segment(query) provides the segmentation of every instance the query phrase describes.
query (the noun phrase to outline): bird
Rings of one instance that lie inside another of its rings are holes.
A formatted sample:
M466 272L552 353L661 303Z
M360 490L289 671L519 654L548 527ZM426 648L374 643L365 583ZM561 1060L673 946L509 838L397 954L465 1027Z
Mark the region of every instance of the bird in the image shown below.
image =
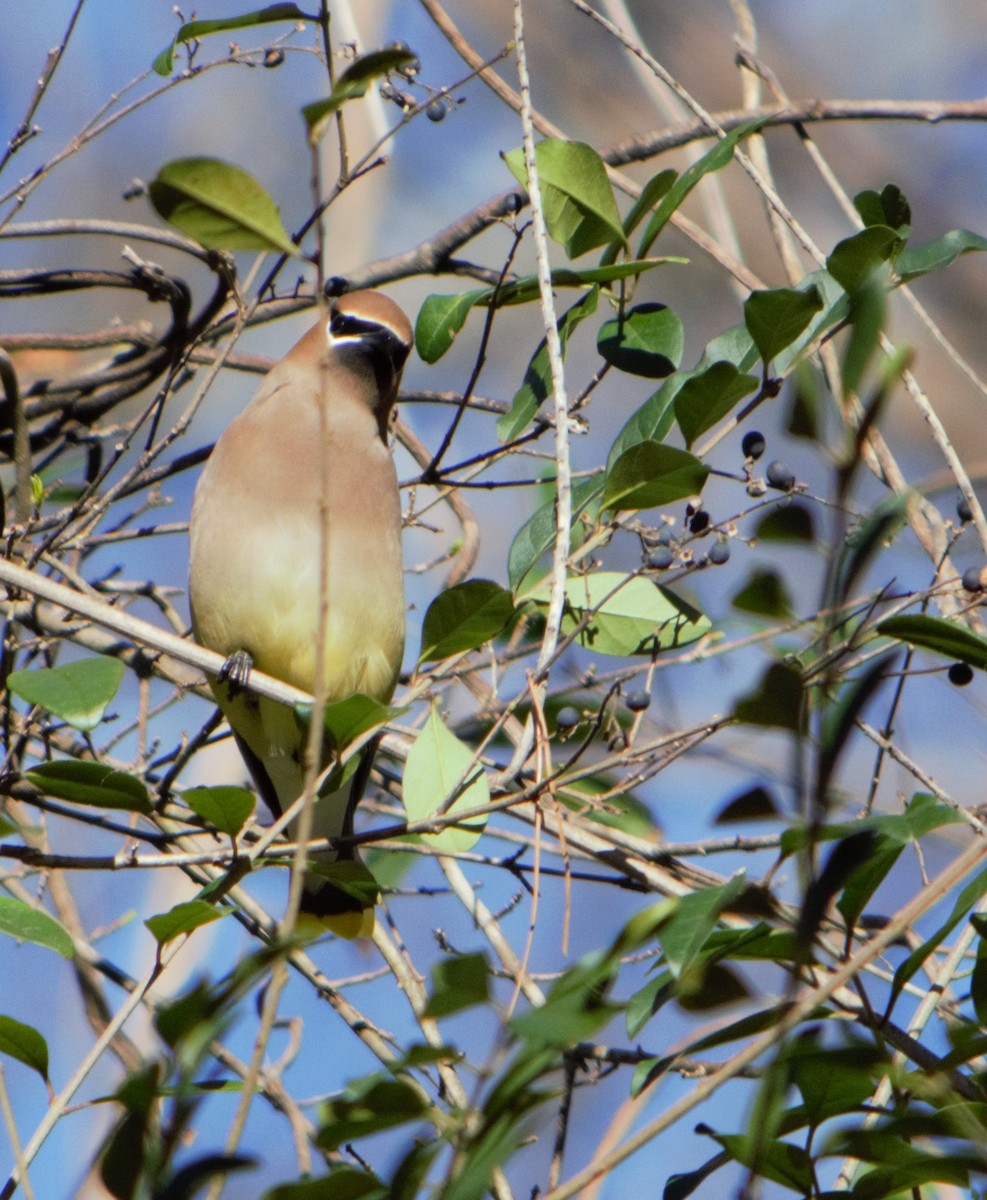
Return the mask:
M243 689L243 678L252 667L312 694L316 684L316 648L322 634L324 698L328 705L360 693L386 705L394 693L402 662L405 634L400 496L388 438L390 417L413 340L411 323L398 305L379 291L361 290L335 296L325 315L270 371L250 402L221 433L199 477L192 505L189 538L189 597L195 640L226 657L226 666L208 681L262 798L277 818L303 790L307 722L296 710ZM352 848L312 854L304 878L299 912L346 938L370 936L374 925L373 891L336 886L323 865L356 858ZM351 779L314 802L312 838L348 837L373 754L372 745ZM325 739L320 769L332 763L332 747Z

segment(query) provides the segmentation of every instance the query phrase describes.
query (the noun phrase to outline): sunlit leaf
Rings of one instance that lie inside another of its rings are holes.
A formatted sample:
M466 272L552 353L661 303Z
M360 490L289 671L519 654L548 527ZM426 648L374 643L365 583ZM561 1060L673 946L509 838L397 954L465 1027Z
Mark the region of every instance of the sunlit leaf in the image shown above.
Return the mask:
M490 801L489 784L482 766L473 763L473 752L448 729L437 710L433 707L426 723L408 752L403 779L403 800L409 823L417 823L432 818L454 793L459 792L455 800L442 815L447 816L485 806ZM460 852L470 849L482 834L487 819L479 815L463 825L449 825L440 831L422 835L424 841L441 852Z
M65 958L72 958L75 946L70 936L61 924L41 909L32 906L18 899L0 896L0 933L9 935L19 941L33 943L53 950Z
M597 342L599 352L606 361L619 370L648 378L664 378L677 368L681 360L684 344L684 332L682 322L675 312L663 304L648 302L634 307L604 323L599 332Z
M0 1052L17 1060L40 1074L43 1080L47 1081L49 1060L48 1048L45 1038L34 1028L8 1016L0 1015Z
M318 143L328 130L335 114L347 101L362 97L375 79L385 76L403 66L417 62L416 56L405 46L397 44L361 56L353 61L336 80L329 96L322 100L311 103L303 107L302 114L306 123L310 142L314 145Z
M175 905L167 912L148 918L144 923L160 946L181 935L190 933L202 926L226 916L231 910L219 908L202 900L195 899Z
M177 46L217 32L226 32L284 20L303 21L308 19L295 3L275 3L258 10L227 18L207 20L194 20L183 23L171 45L154 59L153 68L156 73L163 76L171 74L173 67L174 52Z
M140 779L98 762L69 759L37 764L25 773L25 778L48 796L90 806L117 809L146 814L153 812L146 787Z
M7 685L12 692L30 703L44 708L77 729L90 731L100 724L108 706L115 696L125 673L124 663L116 659L101 656L82 660L54 668L38 668L11 672L7 677Z
M423 621L422 640L419 662L440 660L455 654L481 646L501 632L513 616L514 608L511 594L492 581L476 579L466 581L440 593L430 604Z

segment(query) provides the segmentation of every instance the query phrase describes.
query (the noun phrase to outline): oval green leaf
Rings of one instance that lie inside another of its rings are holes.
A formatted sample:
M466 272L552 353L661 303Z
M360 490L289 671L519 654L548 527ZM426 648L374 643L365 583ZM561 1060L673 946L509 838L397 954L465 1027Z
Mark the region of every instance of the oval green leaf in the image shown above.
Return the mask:
M72 958L74 951L72 939L62 925L44 911L15 898L0 897L0 931L22 941L28 942L51 949L65 958Z
M307 125L310 142L315 145L328 131L334 115L345 102L364 96L372 80L388 75L403 65L417 63L416 56L404 45L395 44L359 57L346 68L336 81L328 98L303 106L302 113Z
M47 1082L48 1078L49 1057L47 1043L43 1036L34 1028L8 1016L0 1015L0 1053L6 1054L34 1070Z
M38 764L25 773L25 778L49 796L90 806L124 810L145 814L153 812L145 785L139 779L100 763L72 759Z
M149 186L149 198L159 215L205 247L213 249L274 251L291 256L297 255L299 249L290 239L282 224L278 210L266 189L243 169L220 160L206 157L193 157L174 161L161 168L156 178Z
M664 378L676 370L681 360L684 346L684 332L682 322L676 313L663 304L650 302L633 307L622 315L604 323L598 335L598 349L603 358L611 365L621 371L648 378Z
M540 562L554 544L556 535L556 499L552 500L538 508L519 530L511 544L508 560L508 576L512 590L516 595L529 572ZM595 520L595 502L601 494L604 482L602 474L574 481L571 495L572 501L571 552L583 543L583 527Z
M694 456L680 449L652 441L643 441L631 446L620 455L608 470L601 507L610 510L637 510L660 506L701 493L710 469Z
M625 241L622 225L604 163L597 152L585 143L549 138L537 144L535 154L546 224L550 237L564 247L569 258L575 258L593 248L607 244L614 240ZM528 186L523 150L518 148L504 155L504 161L523 187Z
M566 585L566 607L562 622L562 636L569 636L585 620L576 638L580 645L595 653L619 657L640 654L650 654L657 650L684 646L697 640L709 632L711 625L708 618L673 594L640 576L628 576L619 572L599 571L588 575L569 578ZM541 607L548 604L548 582L542 584L533 598Z
M486 1003L489 998L489 969L485 954L480 953L458 955L442 959L432 966L432 983L431 994L422 1015L428 1017L439 1018L475 1005Z
M780 352L793 343L808 326L814 315L823 308L824 300L818 288L814 286L805 291L785 288L752 292L743 306L746 327L764 364L770 363Z
M687 379L677 391L674 402L676 418L687 444L691 448L697 437L722 419L744 398L758 389L758 379L752 375L741 373L733 363L720 361Z
M213 33L240 29L284 20L301 21L310 19L293 3L275 3L264 8L229 18L208 20L195 20L183 23L173 42L157 56L152 65L155 72L163 76L169 75L173 69L174 50L177 46Z
M444 591L431 602L424 618L419 662L434 661L481 646L501 632L513 616L514 608L511 594L492 581L476 579L466 581Z
M237 836L253 813L255 805L255 796L248 789L232 786L195 787L186 791L182 797L189 808L219 831L231 837Z
M147 919L144 923L161 947L178 936L192 932L197 928L226 916L231 910L221 909L203 900L195 899L178 904L166 912Z
M488 780L482 767L473 763L473 751L451 732L434 706L427 721L408 753L403 780L403 800L409 823L415 823L432 818L469 776L470 781L443 815L450 816L488 804L490 799ZM487 820L481 816L462 826L448 826L437 833L423 835L421 839L441 852L459 852L469 850L481 836Z
M79 730L89 731L95 728L103 718L107 707L116 694L125 672L124 663L106 656L77 661L60 667L15 671L8 676L8 686L13 693L32 704L42 707Z

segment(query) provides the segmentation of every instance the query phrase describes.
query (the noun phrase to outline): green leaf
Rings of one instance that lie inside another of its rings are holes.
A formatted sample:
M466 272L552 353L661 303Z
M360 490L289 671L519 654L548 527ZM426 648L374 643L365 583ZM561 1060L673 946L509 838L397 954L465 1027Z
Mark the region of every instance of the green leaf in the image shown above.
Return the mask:
M781 663L773 663L768 668L754 690L737 701L733 716L742 723L800 731L804 722L803 686L800 673L797 668Z
M814 520L812 510L797 501L789 501L770 510L759 522L755 528L755 538L759 541L796 541L813 542L815 538Z
M837 564L834 581L834 589L837 599L849 598L858 579L878 554L891 543L906 522L908 505L914 500L914 493L907 492L891 496L880 502L847 536Z
M954 661L960 661L978 669L987 669L987 640L959 623L926 615L916 614L890 617L880 622L876 628L878 633L926 650L940 654Z
M415 338L417 352L424 362L434 363L446 353L465 323L469 313L475 307L486 307L494 304L498 308L530 303L540 298L540 288L537 276L525 276L495 288L477 289L457 295L434 294L425 299L416 322ZM553 270L550 277L553 289L572 288L588 288L636 276L667 263L686 263L687 259L663 257L620 262L602 267L582 269L560 268ZM595 304L589 311L595 311Z
M868 280L878 268L892 259L902 246L902 240L897 231L886 226L876 225L864 229L838 243L827 259L826 268L830 275L848 292L853 292Z
M490 580L472 579L441 592L430 604L423 621L422 642L418 662L440 660L480 646L497 636L512 618L514 610L511 594Z
M28 942L53 950L65 958L71 958L75 952L71 937L61 924L41 909L35 908L20 900L7 897L0 897L0 932L23 942Z
M106 657L98 657L77 661L64 666L11 672L7 678L8 687L12 692L30 703L44 708L77 729L90 731L99 725L123 678L125 667L121 661Z
M732 606L739 611L767 618L790 618L793 612L791 600L781 578L774 570L759 569L752 572L746 583L733 597L731 601Z
M176 905L166 912L147 919L144 923L160 946L181 935L190 933L201 926L208 924L225 916L231 911L219 908L203 900L194 899Z
M676 375L669 379L628 419L615 440L608 455L608 469L630 447L646 441L663 442L675 423L674 399L681 382L681 375Z
M719 140L709 151L684 171L668 190L647 227L640 243L638 258L646 253L668 221L687 196L705 175L720 170L732 160L736 147L740 141L757 132L766 122L765 117L744 123Z
M677 421L688 446L692 446L698 436L726 416L740 400L758 389L757 377L741 373L734 364L720 360L685 381L675 396L674 407Z
M649 179L642 189L640 194L623 221L623 232L627 239L648 213L670 190L678 178L677 171L670 169L664 169ZM623 243L615 240L606 250L602 261L607 262L615 258Z
M784 288L752 292L744 305L745 324L765 366L774 360L780 352L792 344L807 329L814 315L824 307L824 299L818 287L813 286L804 291Z
M587 575L568 578L566 585L566 607L562 622L562 634L567 637L585 619L577 638L578 644L595 653L620 657L637 654L651 654L656 650L688 645L708 633L711 627L708 618L677 597L643 577L631 577L619 572L598 571ZM548 584L544 582L532 598L540 605L548 604Z
M535 157L547 229L553 240L563 245L569 258L576 258L589 250L617 239L624 242L623 229L604 163L595 150L586 143L549 138L535 145ZM522 186L528 187L523 149L517 148L503 156L505 163Z
M426 723L408 752L403 781L403 800L409 823L415 823L433 818L453 793L458 791L467 778L471 780L442 815L451 815L490 804L489 782L482 766L473 763L473 752L450 731L440 717L437 707L433 707ZM479 816L460 826L448 826L438 832L421 835L422 839L440 852L460 852L470 849L481 836L486 823L485 816Z
M648 378L663 378L673 372L680 363L684 345L684 332L681 320L673 310L660 303L650 302L632 307L621 315L605 322L598 333L597 346L602 357L611 365L621 371Z
M895 263L895 270L901 282L905 283L929 273L949 266L958 257L969 252L982 252L987 250L987 238L965 230L953 230L932 242L916 246L907 246L899 255Z
M554 544L556 533L556 501L554 498L538 508L519 530L512 542L508 558L508 577L512 590L516 595L529 573L542 559ZM602 474L574 481L571 494L573 519L572 524L572 540L575 545L581 544L580 530L581 515L590 510L594 502L602 493L604 482Z
M850 334L842 365L843 388L848 395L857 393L867 368L878 351L885 321L886 295L884 280L878 274L872 274L856 289L851 297L849 318Z
M46 1040L37 1030L11 1017L0 1015L0 1052L13 1058L37 1072L46 1083L48 1080L49 1056Z
M301 111L307 126L310 143L315 146L326 133L336 112L349 100L362 97L373 80L389 74L403 65L417 63L416 56L405 46L396 44L359 57L351 63L335 82L329 97L304 106Z
M714 824L719 825L738 823L747 823L760 820L773 820L779 818L780 810L770 793L764 787L756 786L745 790L731 799L717 814L714 819Z
M385 705L361 693L356 693L346 699L326 706L324 717L325 728L336 751L340 753L364 734L397 718L408 710L402 707ZM299 705L299 710L306 719L310 716L310 710Z
M624 450L608 469L601 508L612 510L637 510L661 506L700 493L709 473L709 467L685 451L653 441L641 441Z
M546 340L543 338L528 365L521 387L513 398L510 410L497 419L497 432L502 442L509 441L520 435L527 427L551 392L551 374ZM557 325L563 359L567 350L569 338L581 322L596 311L599 297L599 287L594 286L559 318Z
M337 1165L328 1174L279 1185L265 1192L261 1200L388 1200L390 1193L387 1187L371 1173L345 1165Z
M255 799L253 793L243 788L231 786L194 787L184 792L182 798L191 810L215 827L220 832L234 838L238 835L254 811Z
M906 198L896 185L888 184L880 193L870 190L860 192L854 198L854 205L866 226L885 225L897 232L902 238L906 238L910 232L912 216L910 206Z
M485 955L481 953L445 957L432 966L432 983L431 994L422 1015L426 1017L439 1018L478 1004L485 1004L489 998L489 969Z
M339 1097L329 1101L322 1107L320 1128L314 1139L319 1149L332 1151L350 1140L421 1119L428 1111L428 1104L420 1089L408 1081L389 1077L372 1076L353 1084Z
M425 363L434 364L444 355L464 325L470 311L484 296L489 294L489 289L479 289L456 295L433 294L426 297L417 316L415 330L415 344L418 355Z
M234 165L213 158L193 157L174 161L162 167L148 189L151 202L159 215L205 247L209 249L274 251L291 256L297 255L298 249L283 227L278 210L268 192L249 173Z
M153 811L145 785L137 778L97 762L70 759L38 764L25 773L25 778L48 796L90 806L130 811L149 815Z
M293 3L275 3L258 10L223 19L197 20L183 23L172 43L156 57L152 65L155 72L164 77L172 73L174 53L177 46L213 33L241 29L284 20L303 21L310 19Z
M672 975L680 980L697 960L709 936L715 929L721 913L741 895L746 885L746 877L744 871L739 871L722 885L699 889L680 898L678 906L658 931L657 935Z
M756 1172L757 1176L783 1186L805 1196L810 1195L815 1187L811 1156L805 1149L777 1139L757 1148L761 1151L756 1156L749 1153L749 1139L744 1135L729 1135L713 1134L714 1139L738 1162Z

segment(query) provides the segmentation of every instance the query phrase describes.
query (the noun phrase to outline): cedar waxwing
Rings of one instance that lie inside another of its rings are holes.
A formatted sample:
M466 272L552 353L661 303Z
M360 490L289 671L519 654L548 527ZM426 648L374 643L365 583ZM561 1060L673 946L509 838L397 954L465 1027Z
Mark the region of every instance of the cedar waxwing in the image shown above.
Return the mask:
M401 510L395 469L387 443L389 417L413 337L408 319L389 298L371 291L358 291L332 300L328 322L319 321L270 372L250 403L221 434L198 482L191 515L189 590L195 636L206 647L312 693L321 620L326 702L332 704L359 692L388 703L395 688L403 655L405 624L401 545ZM209 682L265 803L278 816L302 794L307 727L294 710L236 687L235 673ZM344 936L370 935L374 909L317 874L318 865L340 857L332 851L320 855L306 875L301 908ZM369 758L346 786L316 799L311 836L335 838L351 833L353 810L369 769ZM319 547L325 556L325 596L320 598ZM322 769L332 760L325 746Z

